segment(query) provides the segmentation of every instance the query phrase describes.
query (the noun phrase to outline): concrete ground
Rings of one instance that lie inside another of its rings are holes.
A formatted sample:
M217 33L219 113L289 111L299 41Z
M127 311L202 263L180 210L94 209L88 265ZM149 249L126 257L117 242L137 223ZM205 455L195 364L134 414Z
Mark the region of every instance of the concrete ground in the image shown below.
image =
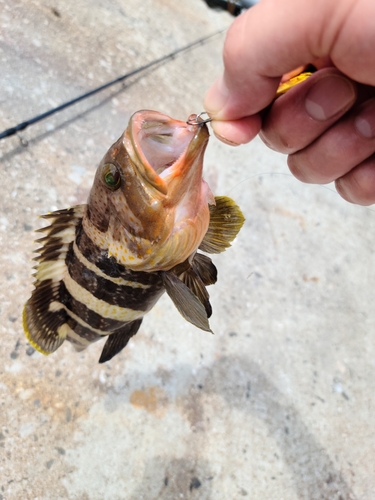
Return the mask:
M245 225L231 250L213 259L219 271L219 282L210 290L214 312L211 323L215 336L202 332L184 321L167 297L162 298L125 351L104 366L96 363L103 345L96 344L78 355L68 343L48 358L34 352L22 332L21 310L32 289L31 268L33 229L41 226L37 215L85 201L96 166L107 149L122 132L132 112L143 108L156 109L182 120L201 110L204 93L221 68L221 52L224 35L220 36L125 84L111 89L27 129L19 136L0 141L1 160L0 269L1 276L0 305L0 500L117 500L238 499L265 500L371 500L375 498L375 406L374 209L352 206L341 199L331 187L303 185L288 174L285 157L268 150L259 140L235 150L211 138L205 165L206 178L215 193L233 196L247 217ZM231 23L232 19L227 13L210 11L202 0L111 0L0 0L0 125L1 131Z

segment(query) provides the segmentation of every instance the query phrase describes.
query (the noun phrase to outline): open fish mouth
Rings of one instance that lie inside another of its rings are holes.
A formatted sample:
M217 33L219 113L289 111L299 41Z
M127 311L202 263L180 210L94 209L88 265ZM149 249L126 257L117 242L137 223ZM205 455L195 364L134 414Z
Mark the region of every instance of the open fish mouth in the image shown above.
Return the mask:
M166 179L174 175L181 175L191 164L193 160L204 148L208 140L208 131L206 125L192 125L185 122L173 119L166 115L153 111L139 111L132 116L128 130L131 148L127 147L130 156L151 184L164 194L167 192Z

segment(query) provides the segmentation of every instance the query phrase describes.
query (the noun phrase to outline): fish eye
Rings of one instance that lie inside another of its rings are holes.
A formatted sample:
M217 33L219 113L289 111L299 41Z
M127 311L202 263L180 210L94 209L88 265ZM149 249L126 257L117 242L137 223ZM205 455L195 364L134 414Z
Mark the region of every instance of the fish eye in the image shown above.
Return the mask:
M120 187L121 183L121 177L118 169L115 165L108 163L109 164L105 164L103 170L102 175L102 179L104 183L110 190L114 191L118 189Z

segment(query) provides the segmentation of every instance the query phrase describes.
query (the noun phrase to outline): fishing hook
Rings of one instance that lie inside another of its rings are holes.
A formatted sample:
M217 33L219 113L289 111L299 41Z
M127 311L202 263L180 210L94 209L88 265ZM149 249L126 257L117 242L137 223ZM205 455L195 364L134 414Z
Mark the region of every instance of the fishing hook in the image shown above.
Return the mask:
M186 123L189 125L202 125L204 124L212 121L212 119L205 110L197 115L194 114L190 115ZM206 115L209 117L206 119L201 119L202 115Z

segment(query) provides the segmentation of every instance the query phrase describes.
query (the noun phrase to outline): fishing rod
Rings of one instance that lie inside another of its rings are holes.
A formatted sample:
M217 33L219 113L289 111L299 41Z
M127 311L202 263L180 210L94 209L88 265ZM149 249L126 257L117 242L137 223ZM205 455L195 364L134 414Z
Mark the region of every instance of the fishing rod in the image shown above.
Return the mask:
M216 9L220 9L228 11L231 15L236 16L240 15L243 12L257 3L260 0L202 0L211 8Z
M89 97L102 91L143 71L175 57L175 56L195 47L220 34L225 31L225 29L221 29L188 44L170 53L152 61L125 74L94 89L69 101L62 104L43 113L12 127L7 129L0 133L0 140L14 135L32 125Z

